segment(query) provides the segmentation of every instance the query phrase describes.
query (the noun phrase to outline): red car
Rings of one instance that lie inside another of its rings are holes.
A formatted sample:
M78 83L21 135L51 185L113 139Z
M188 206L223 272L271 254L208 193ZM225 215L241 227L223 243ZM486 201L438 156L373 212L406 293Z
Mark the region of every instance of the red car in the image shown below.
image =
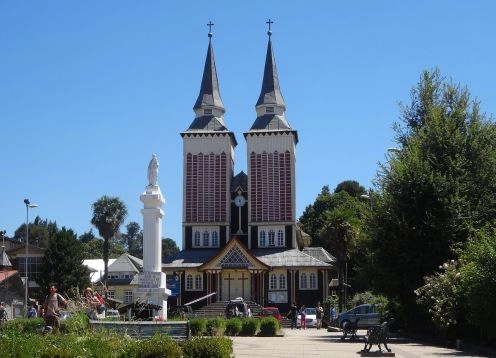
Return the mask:
M259 315L261 319L262 318L271 316L274 317L280 322L282 321L282 317L277 307L263 307Z

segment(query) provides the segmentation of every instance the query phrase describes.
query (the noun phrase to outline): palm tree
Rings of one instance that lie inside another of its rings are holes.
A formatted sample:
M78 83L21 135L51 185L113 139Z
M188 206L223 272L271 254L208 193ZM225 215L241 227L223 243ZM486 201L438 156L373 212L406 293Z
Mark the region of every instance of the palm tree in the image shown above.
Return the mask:
M94 203L92 204L93 216L90 223L97 228L100 236L104 239L103 253L104 265L104 282L105 288L107 283L109 252L109 240L113 238L117 233L121 224L123 223L127 215L127 209L124 203L118 197L109 197L104 195Z
M345 268L351 253L355 249L356 243L359 233L359 220L352 211L347 208L339 206L324 213L325 219L324 224L319 231L319 235L321 238L323 247L333 254L336 258L336 262L338 271L338 287L340 288L339 303L339 311L343 311L343 304L345 300L344 293L344 285L348 283L344 281L344 276Z

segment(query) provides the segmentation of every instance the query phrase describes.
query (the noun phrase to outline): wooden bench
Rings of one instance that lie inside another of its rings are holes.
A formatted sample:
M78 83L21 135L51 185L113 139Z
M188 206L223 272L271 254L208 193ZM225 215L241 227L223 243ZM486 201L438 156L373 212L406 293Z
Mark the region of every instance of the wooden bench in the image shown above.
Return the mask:
M352 321L347 321L343 323L343 328L342 326L343 333L343 337L342 335L341 340L343 340L349 335L351 340L357 339L357 331L359 318L357 318Z
M394 323L394 319L391 318L379 325L369 328L365 337L365 345L361 352L360 352L362 356L369 356L369 352L373 345L377 345L379 350L378 352L374 352L373 356L378 353L382 356L384 356L383 351L380 345L383 345L388 353L392 350L388 348L387 344L389 337L389 329L391 324ZM394 354L387 354L389 356Z

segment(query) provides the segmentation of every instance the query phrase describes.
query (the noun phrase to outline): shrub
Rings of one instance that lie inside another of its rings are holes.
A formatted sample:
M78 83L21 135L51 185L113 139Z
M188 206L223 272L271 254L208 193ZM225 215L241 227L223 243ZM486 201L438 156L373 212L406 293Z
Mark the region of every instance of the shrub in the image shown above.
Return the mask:
M201 336L205 334L207 325L207 320L203 318L196 318L190 320L190 327L192 336Z
M41 325L45 324L43 318L18 318L16 319L5 321L2 327L4 333L8 332L29 333L33 333L37 332L41 330Z
M200 357L205 358L230 358L233 352L233 348L232 341L225 337L195 337L191 339L184 342L183 347L183 358L196 358Z
M242 326L242 322L241 319L237 318L228 319L226 323L225 334L229 336L234 336L238 335L241 331Z
M82 334L84 332L88 331L89 323L89 317L84 311L80 311L75 313L69 318L65 320L61 321L61 332L66 333Z
M371 291L365 291L367 292L356 293L348 303L352 306L348 308L351 308L363 304L376 304L380 315L381 322L389 318L389 314L388 310L389 302L385 296L373 294Z
M260 334L266 336L274 336L280 328L280 323L276 318L272 317L266 317L261 320L260 325Z
M218 317L208 319L206 325L206 333L211 336L222 336L224 332L226 324L226 320L222 318Z
M125 352L125 357L146 358L158 357L165 358L181 358L183 354L181 346L175 342L170 337L161 335L156 335L151 338L143 340L136 341L132 348Z
M241 335L248 336L252 336L256 334L259 328L260 322L260 320L256 318L246 318L242 320Z

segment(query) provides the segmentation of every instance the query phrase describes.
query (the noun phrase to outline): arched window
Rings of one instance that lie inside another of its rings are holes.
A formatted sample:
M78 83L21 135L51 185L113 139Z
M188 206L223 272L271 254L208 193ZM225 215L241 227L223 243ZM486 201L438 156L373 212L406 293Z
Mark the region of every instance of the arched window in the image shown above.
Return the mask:
M309 288L315 289L316 287L317 289L317 278L315 273L310 273L309 278Z
M218 242L218 233L217 231L213 231L212 234L212 246L214 247L218 247L219 243Z
M201 274L197 274L195 277L195 290L202 290L202 276Z
M208 247L209 245L209 233L206 229L203 234L203 245L204 247Z
M264 230L263 230L261 231L260 232L260 247L265 247L266 245L266 234Z
M277 231L277 246L284 246L284 232L283 234L282 230L278 230L280 231Z
M308 288L307 280L307 276L304 272L300 274L300 287L301 289L305 289Z
M199 247L201 243L200 238L200 233L199 231L195 231L194 238L194 245L195 247Z
M277 289L277 278L276 274L271 274L270 279L270 289L273 290Z
M284 274L280 274L279 277L279 289L286 289L286 275Z
M189 275L186 275L186 290L192 290L193 288L193 276L191 274L187 274Z
M269 233L269 246L271 246L271 247L275 246L275 234L273 230L270 230Z

